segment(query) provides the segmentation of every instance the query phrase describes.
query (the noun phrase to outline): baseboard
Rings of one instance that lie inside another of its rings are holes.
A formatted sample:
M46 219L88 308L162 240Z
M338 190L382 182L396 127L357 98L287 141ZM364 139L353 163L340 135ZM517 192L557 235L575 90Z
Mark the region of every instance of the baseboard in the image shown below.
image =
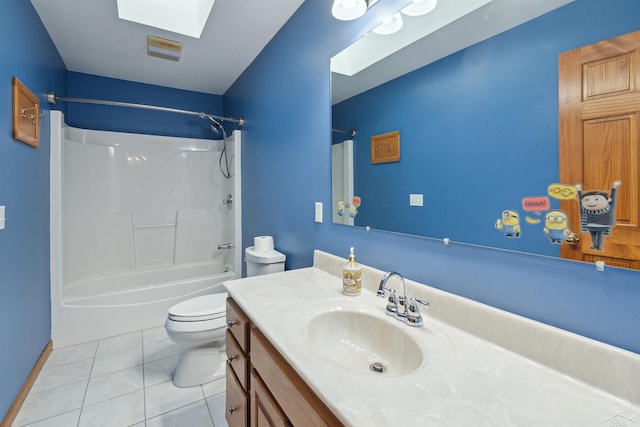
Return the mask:
M12 405L9 409L5 417L0 424L0 427L10 427L17 416L19 411L30 391L38 375L42 369L52 350L52 341L50 340L46 346L17 396Z

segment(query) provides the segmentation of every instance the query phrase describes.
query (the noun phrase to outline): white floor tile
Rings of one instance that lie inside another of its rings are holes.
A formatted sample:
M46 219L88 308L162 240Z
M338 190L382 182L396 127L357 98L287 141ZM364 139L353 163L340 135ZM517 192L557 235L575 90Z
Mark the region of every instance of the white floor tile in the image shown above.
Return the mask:
M132 333L103 339L98 342L98 347L96 355L98 356L116 352L127 349L140 346L142 345L142 335L140 331Z
M89 406L85 406L82 410L78 427L121 427L144 421L145 417L144 404L144 390L138 390L138 391L111 399Z
M222 393L226 392L226 381L225 377L223 377L208 383L202 385L203 390L205 397L210 397Z
M205 397L200 386L185 388L181 388L174 386L171 380L163 383L152 386L145 389L145 394L146 414L148 419L171 411L201 400Z
M88 379L93 361L92 359L86 359L77 362L66 364L42 370L34 383L30 393L37 393Z
M170 382L179 357L179 346L168 339L163 326L107 339L54 350L37 378L12 427L26 426L30 427L121 426L140 427L177 426L200 427L228 427L225 418L225 396L226 384L224 378L199 386L188 388L177 388Z
M80 413L80 409L72 411L53 417L28 425L28 427L64 427L75 426L77 425ZM18 426L14 423L14 427Z
M143 345L149 344L155 342L169 339L166 330L165 325L154 328L147 329L142 331L143 335Z
M172 380L179 356L173 356L144 364L144 379L145 387L149 387L160 383Z
M76 362L81 360L93 358L95 356L98 343L97 341L61 348L53 350L49 356L45 364L44 369L50 368L64 364Z
M213 396L206 399L209 407L210 413L214 423L214 427L229 427L225 417L226 413L226 394L219 394L214 396Z
M158 360L175 355L179 354L180 350L179 346L169 339L151 343L144 346L143 347L144 362L147 363Z
M102 356L98 356L95 358L91 372L91 378L115 372L140 365L142 365L142 346L133 348L112 353Z
M14 426L19 426L42 420L81 408L82 404L82 400L88 383L84 381L42 392L28 395L14 423Z
M192 404L170 412L166 414L147 420L146 427L182 427L186 426L193 427L213 427L214 425L205 400L202 400Z
M88 384L87 391L85 398L84 405L89 405L130 393L143 388L143 379L142 366L130 368L113 373L90 379Z

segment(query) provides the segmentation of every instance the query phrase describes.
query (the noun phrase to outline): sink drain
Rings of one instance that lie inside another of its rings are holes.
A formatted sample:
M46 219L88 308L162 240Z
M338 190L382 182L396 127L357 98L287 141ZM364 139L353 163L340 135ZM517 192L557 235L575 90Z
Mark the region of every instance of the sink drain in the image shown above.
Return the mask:
M386 367L380 362L372 362L369 367L371 371L378 373L383 373L386 371Z

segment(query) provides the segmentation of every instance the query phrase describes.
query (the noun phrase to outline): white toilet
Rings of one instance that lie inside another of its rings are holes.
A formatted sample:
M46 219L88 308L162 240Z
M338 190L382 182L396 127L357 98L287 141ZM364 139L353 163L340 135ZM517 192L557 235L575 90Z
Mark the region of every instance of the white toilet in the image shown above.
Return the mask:
M173 378L173 384L179 387L189 387L207 383L225 375L225 363L226 359L225 346L226 316L226 304L227 292L196 297L176 304L169 309L165 327L169 338L182 348ZM255 276L284 270L285 255L273 250L257 252L251 247L246 249L247 261L247 277Z
M200 296L176 304L169 309L165 327L169 338L181 347L180 355L173 378L173 383L178 387L191 387L212 381L225 375L225 356L226 304L227 292Z

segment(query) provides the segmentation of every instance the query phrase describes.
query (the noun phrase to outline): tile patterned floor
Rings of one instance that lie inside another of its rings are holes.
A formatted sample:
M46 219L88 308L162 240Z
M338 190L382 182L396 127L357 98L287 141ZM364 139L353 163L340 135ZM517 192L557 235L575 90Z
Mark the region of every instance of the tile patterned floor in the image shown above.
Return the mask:
M224 416L225 394L225 378L204 385L190 388L179 388L172 385L171 378L178 358L179 348L167 337L164 326L133 333L54 350L36 380L12 427L26 426L35 427L97 427L102 426L165 427L169 426L210 427L228 427Z

